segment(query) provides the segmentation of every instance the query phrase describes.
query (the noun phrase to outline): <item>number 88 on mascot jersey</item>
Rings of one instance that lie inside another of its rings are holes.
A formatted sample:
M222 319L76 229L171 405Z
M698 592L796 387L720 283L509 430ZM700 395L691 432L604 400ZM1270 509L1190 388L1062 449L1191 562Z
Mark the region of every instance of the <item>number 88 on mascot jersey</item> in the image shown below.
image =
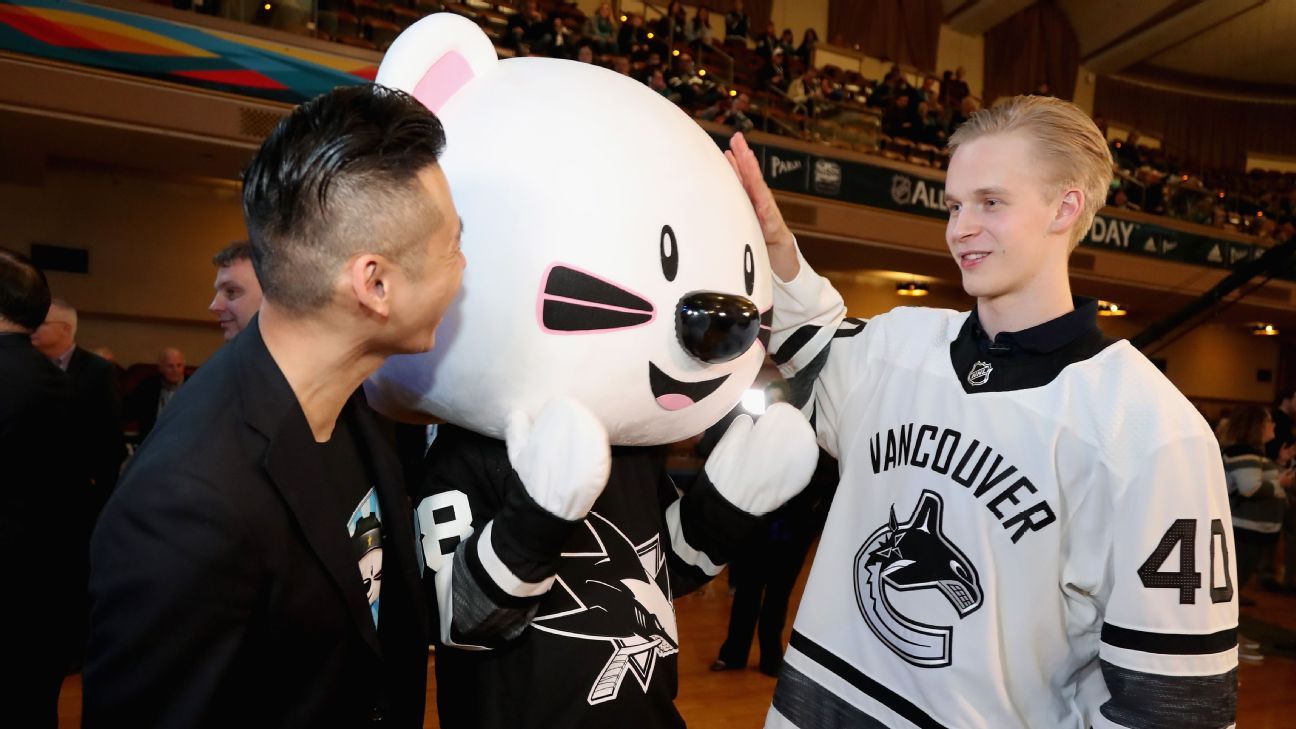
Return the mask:
M427 455L427 477L414 496L425 564L424 581L438 622L437 691L442 727L509 727L683 726L676 709L678 632L671 600L714 577L765 515L805 486L818 458L811 429L794 408L777 404L755 423L746 415L734 419L694 482L676 485L666 476L662 446L699 434L726 415L752 383L764 359L772 300L771 275L759 226L734 172L709 137L676 106L633 79L593 65L541 57L499 60L487 35L465 18L442 12L419 21L397 39L382 62L377 82L411 93L441 118L448 140L441 163L464 223L463 246L468 261L461 293L439 328L436 347L429 353L392 358L365 386L376 409L404 421L445 420Z

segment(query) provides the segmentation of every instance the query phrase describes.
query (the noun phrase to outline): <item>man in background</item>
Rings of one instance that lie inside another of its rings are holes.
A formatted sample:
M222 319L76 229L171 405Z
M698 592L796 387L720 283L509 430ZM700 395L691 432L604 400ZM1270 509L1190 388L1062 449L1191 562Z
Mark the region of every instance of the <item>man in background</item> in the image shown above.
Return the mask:
M179 349L169 347L160 351L157 362L157 373L151 375L140 382L126 398L124 407L125 419L136 424L141 443L152 430L159 416L185 381L186 356Z
M73 389L69 377L33 347L30 335L44 323L51 296L44 276L25 256L0 247L0 384L0 450L0 492L10 507L0 511L0 565L15 582L10 588L10 598L0 601L0 624L7 626L5 648L10 678L0 682L0 700L8 726L56 729L58 695L66 666L65 635L78 559L72 548L72 524L66 517L67 506L85 487L77 484L66 449L73 438Z
M213 257L212 262L218 268L214 284L215 294L208 308L217 315L226 341L230 340L245 328L259 309L262 301L262 291L252 263L252 249L249 241L237 241L225 247Z

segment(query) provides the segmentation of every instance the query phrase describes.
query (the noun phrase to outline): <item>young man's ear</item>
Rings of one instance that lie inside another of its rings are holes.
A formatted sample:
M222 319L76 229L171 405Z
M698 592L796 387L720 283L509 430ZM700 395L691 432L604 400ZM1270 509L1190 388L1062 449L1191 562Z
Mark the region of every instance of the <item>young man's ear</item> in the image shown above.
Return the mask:
M1051 233L1061 233L1071 229L1084 210L1084 193L1078 189L1069 189L1064 192L1059 203L1054 219L1051 223L1049 229Z
M386 258L375 254L363 254L352 260L348 267L347 274L351 290L361 308L380 317L385 318L389 316L391 303L391 275L394 269Z

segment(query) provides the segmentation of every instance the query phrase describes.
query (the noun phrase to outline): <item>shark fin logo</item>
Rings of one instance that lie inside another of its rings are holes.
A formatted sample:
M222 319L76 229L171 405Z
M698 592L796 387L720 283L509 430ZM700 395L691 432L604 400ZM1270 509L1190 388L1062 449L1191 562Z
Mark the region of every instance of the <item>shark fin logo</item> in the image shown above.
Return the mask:
M533 620L532 627L552 634L586 640L604 641L610 644L610 656L598 675L593 677L587 700L592 705L615 700L626 676L631 674L645 692L651 682L658 659L678 652L678 634L665 567L665 557L658 535L640 545L634 545L612 522L592 511L583 523L599 548L589 552L563 554L563 563L551 592L564 592L566 599L559 601L564 609L539 615Z
M934 491L924 490L907 521L899 522L892 505L888 523L872 533L857 553L855 561L855 589L858 608L872 632L898 656L916 666L932 668L947 666L952 662L953 626L927 625L908 617L894 606L888 596L889 591L931 591L943 596L961 619L977 610L982 605L983 595L976 569L964 554L942 531L943 501Z

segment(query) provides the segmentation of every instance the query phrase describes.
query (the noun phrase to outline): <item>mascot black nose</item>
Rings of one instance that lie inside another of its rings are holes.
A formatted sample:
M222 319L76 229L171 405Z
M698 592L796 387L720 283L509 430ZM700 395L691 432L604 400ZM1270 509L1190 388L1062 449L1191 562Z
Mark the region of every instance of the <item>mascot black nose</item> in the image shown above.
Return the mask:
M681 298L676 309L676 331L681 344L690 355L704 363L723 363L739 357L756 341L761 327L760 314L755 304L745 297L715 292L694 292Z

